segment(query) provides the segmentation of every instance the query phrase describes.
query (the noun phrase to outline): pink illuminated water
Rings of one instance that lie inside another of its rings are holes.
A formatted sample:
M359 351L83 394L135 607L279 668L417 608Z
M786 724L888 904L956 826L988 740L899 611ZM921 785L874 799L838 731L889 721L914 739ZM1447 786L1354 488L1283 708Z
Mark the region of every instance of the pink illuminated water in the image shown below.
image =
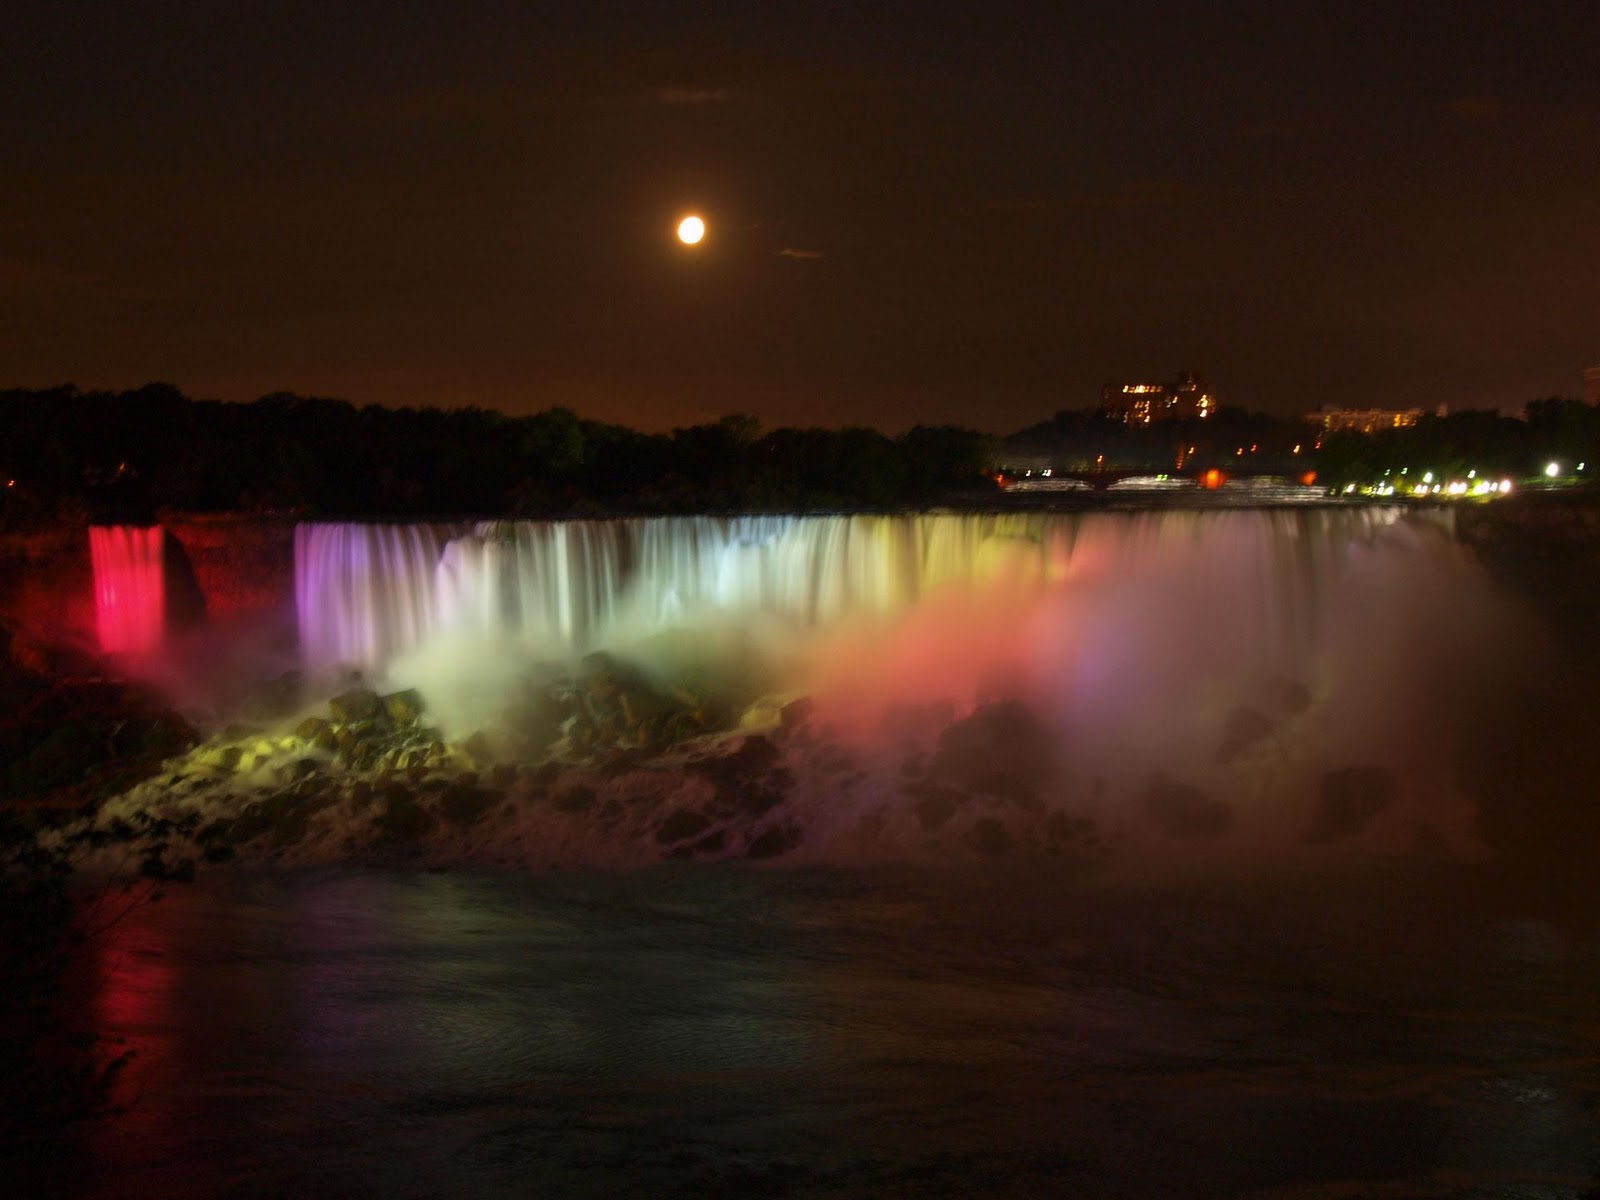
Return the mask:
M101 649L108 654L136 657L151 654L159 648L163 637L166 603L163 567L164 533L161 527L99 526L89 529L91 556L94 576L97 632Z

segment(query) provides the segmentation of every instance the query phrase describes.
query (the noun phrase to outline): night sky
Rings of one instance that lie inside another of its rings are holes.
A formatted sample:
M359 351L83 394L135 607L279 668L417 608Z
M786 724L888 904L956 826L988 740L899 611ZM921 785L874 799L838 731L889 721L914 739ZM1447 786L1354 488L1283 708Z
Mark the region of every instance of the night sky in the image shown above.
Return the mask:
M745 411L769 425L962 423L1001 433L1097 400L1103 382L1200 370L1224 402L1287 415L1329 404L1518 408L1533 396L1580 393L1582 367L1600 362L1600 13L1592 3L1145 3L798 5L74 3L11 0L0 36L0 386L126 387L166 379L193 395L243 401L279 389L391 404L486 405L519 414L558 404L650 430ZM711 227L694 251L676 245L672 226L692 209Z

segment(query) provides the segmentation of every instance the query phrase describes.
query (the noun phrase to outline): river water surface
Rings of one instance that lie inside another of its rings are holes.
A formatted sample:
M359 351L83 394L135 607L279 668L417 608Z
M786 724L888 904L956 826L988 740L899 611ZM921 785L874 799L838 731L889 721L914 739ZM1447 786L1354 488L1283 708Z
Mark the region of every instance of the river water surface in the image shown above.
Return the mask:
M1561 903L1480 866L1411 864L1294 881L1141 883L1066 878L1066 869L845 872L696 864L608 874L236 869L216 872L129 917L102 939L92 1003L99 1030L137 1052L121 1083L126 1111L96 1131L62 1188L89 1196L787 1196L1580 1197L1600 1178L1600 937Z

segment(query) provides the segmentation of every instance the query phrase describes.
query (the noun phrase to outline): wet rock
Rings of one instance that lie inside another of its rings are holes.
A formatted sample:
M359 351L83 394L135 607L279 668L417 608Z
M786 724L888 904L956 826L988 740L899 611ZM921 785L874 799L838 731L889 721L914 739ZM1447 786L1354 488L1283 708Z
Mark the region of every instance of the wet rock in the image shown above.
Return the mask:
M104 740L95 722L80 721L52 728L22 757L12 765L9 777L10 790L16 795L32 795L83 779L91 767L107 757Z
M425 703L420 693L415 689L407 689L381 697L382 708L391 723L398 727L409 727L416 724L425 710Z
M656 831L655 838L658 843L667 844L695 837L710 827L712 821L701 813L686 809L678 809L667 816Z
M797 846L801 839L801 832L798 827L788 824L780 824L769 828L751 841L746 850L746 858L763 859L776 857L785 853Z
M573 785L552 797L552 805L561 812L578 813L590 810L596 802L597 794L594 789L583 785Z
M369 688L359 687L340 694L329 701L329 709L334 719L340 724L351 725L357 722L373 721L385 716L383 704L377 693Z
M503 711L501 720L511 739L525 755L537 756L548 750L561 734L562 725L573 715L570 705L545 692L532 691L522 700Z
M709 780L713 784L717 811L729 815L740 812L756 815L766 812L783 802L792 783L792 774L780 765L781 754L769 738L758 734L746 737L737 749L726 755L698 760L689 764L689 769Z
M331 735L333 731L332 726L327 720L314 716L309 716L302 720L296 727L294 731L296 737L307 742L313 742L323 735Z
M1233 810L1224 802L1211 800L1204 792L1192 785L1177 781L1162 773L1153 778L1146 800L1146 808L1150 817L1167 836L1181 839L1214 837L1223 834L1232 826Z
M239 705L239 713L252 721L272 722L289 716L303 704L303 678L299 671L290 671L254 688Z
M1037 796L1042 785L1056 774L1056 754L1050 736L1027 706L1012 699L981 706L965 719L952 723L941 733L928 771L931 778L966 791L997 796L1027 807L1043 808Z
M1394 778L1388 770L1378 767L1355 767L1328 772L1322 777L1319 798L1305 840L1318 845L1355 835L1374 816L1391 807L1395 797Z
M1044 827L1046 839L1051 845L1061 845L1077 841L1086 842L1091 839L1096 826L1092 819L1084 817L1073 818L1063 811L1053 811L1048 815Z
M888 744L913 746L925 743L950 726L955 720L955 709L949 702L940 700L918 705L902 704L888 707L880 718L879 731Z
M224 836L236 846L254 841L270 835L272 846L280 848L296 843L304 836L313 809L291 794L283 792L245 806L231 824L215 823L223 829L215 836Z
M958 807L955 794L942 789L932 789L914 805L914 811L924 832L932 834L943 828L956 813Z
M1216 754L1216 760L1223 764L1230 764L1244 751L1276 733L1277 727L1275 722L1257 710L1238 705L1229 712L1225 721L1223 735Z
M1014 840L1011 834L999 820L991 817L985 817L974 822L969 838L973 846L979 853L989 857L995 857L1008 853L1013 846Z
M375 824L382 835L389 840L403 842L415 842L428 834L435 825L435 820L411 795L408 789L396 784L392 784L384 789L383 809Z
M288 775L292 781L300 781L308 779L317 773L319 765L316 760L309 758L301 758L291 763L288 769Z
M440 810L446 819L459 826L471 826L502 797L497 794L484 789L457 782L447 787L439 796Z
M607 758L600 768L600 773L607 778L615 778L633 771L649 760L649 752L639 748L619 750Z
M477 762L487 764L491 762L494 756L490 739L484 731L479 730L468 737L462 744L462 749Z

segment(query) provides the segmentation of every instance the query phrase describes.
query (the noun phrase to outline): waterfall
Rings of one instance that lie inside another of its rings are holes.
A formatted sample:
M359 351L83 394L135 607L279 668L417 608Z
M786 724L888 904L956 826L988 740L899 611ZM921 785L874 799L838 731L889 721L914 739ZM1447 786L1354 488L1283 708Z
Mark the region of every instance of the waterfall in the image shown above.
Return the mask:
M1093 618L1121 626L1106 636L1160 641L1179 659L1186 658L1175 635L1280 654L1314 637L1331 584L1380 537L1416 539L1439 527L1442 517L1390 508L1330 508L1272 510L666 518L586 521L498 521L464 525L306 524L296 532L296 587L303 655L314 666L343 662L376 669L441 632L472 632L550 651L579 654L621 636L645 636L687 620L775 617L801 630L824 630L852 618L894 618L951 586L978 587L1020 599L1054 587L1068 603L1075 594L1097 593L1109 607Z
M162 527L92 526L89 535L95 594L96 626L101 649L106 653L134 657L148 655L160 648L166 624L166 598L163 566L164 534Z
M295 581L301 652L307 663L320 667L343 663L378 669L397 653L422 643L440 624L434 584L442 555L449 542L467 531L467 526L444 524L389 525L314 523L295 528Z
M225 814L241 795L275 794L311 769L340 796L328 810L306 808L324 850L338 856L350 839L421 838L442 852L571 864L806 851L823 861L1041 851L1098 854L1124 844L1278 855L1295 847L1472 848L1473 758L1493 738L1516 625L1441 509L1328 505L1309 508L674 518L410 525L304 524L296 530L296 588L304 662L315 670L355 664L382 690L417 689L426 724L351 731L333 765L326 746L287 734L239 744L235 775L216 776L218 746L205 748L196 783ZM105 531L96 537L97 571L114 580L109 554L158 562L161 531ZM150 572L141 595L160 596L160 573ZM308 837L300 824L273 836Z

